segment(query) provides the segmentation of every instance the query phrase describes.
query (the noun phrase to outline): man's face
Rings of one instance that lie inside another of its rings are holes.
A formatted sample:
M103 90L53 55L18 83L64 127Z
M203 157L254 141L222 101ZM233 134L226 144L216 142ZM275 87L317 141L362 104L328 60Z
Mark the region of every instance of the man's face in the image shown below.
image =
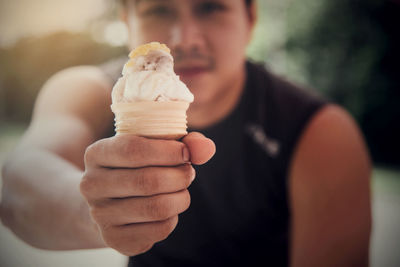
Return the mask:
M175 71L186 84L195 96L195 104L206 104L224 95L235 83L242 74L245 55L245 48L250 38L253 21L243 0L128 0L126 16L131 38L131 48L144 43L155 41L167 44L170 48L175 60Z

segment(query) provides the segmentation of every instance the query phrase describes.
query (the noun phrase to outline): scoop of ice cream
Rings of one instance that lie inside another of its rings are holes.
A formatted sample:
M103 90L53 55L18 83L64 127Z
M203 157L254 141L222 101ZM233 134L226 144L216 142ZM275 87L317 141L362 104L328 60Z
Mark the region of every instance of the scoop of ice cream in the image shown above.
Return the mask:
M130 58L123 68L122 75L114 86L112 93L112 99L113 103L124 102L147 101L183 101L191 103L194 99L193 95L186 86L175 73L173 69L173 58L169 52L169 50L166 46L155 42L139 47L130 53Z

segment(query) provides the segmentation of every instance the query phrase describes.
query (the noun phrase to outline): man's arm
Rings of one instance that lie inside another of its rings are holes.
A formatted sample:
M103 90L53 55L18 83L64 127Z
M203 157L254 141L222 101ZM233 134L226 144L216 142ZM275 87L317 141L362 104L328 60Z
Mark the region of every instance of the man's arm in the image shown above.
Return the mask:
M196 175L191 164L204 164L215 154L215 145L211 140L198 133L191 132L180 141L151 139L129 135L121 135L102 139L113 117L110 111L110 85L104 80L98 70L86 67L73 69L58 75L47 84L37 102L32 123L18 148L7 162L3 171L4 178L1 211L2 221L21 238L34 246L47 249L71 249L103 247L107 245L126 255L132 256L147 251L156 243L167 238L177 225L178 215L189 207L190 195L187 189Z
M15 151L10 155L3 168L3 187L1 209L1 218L3 223L22 239L34 246L47 249L70 249L104 247L103 242L95 225L90 218L86 202L79 192L79 184L82 178L84 165L83 158L86 147L104 135L112 119L112 114L109 109L110 101L110 85L99 70L93 67L76 67L58 73L47 82L41 92L36 102L32 122Z
M291 246L290 261L292 267L333 266L368 266L369 242L371 227L370 188L370 175L371 163L361 135L355 123L348 114L336 106L328 106L321 110L312 120L301 138L293 159L290 174L290 203L292 216L291 221Z

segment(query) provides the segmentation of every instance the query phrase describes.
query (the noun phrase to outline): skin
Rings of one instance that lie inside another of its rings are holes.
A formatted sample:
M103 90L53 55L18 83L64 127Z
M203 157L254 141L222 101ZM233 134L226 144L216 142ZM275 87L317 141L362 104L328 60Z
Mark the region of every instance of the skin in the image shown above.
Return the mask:
M240 97L245 78L244 64L245 56L245 49L251 37L251 33L255 22L255 6L251 7L250 13L245 7L244 1L231 1L223 0L207 2L198 0L192 1L170 1L156 0L134 1L127 1L127 6L122 15L130 29L131 35L131 47L156 40L162 43L166 43L171 49L175 64L175 70L183 82L187 84L194 95L196 100L190 107L188 111L189 123L191 127L200 129L215 123L225 117L233 108Z
M28 244L44 249L77 249L109 246L126 255L132 256L148 251L154 244L168 237L178 223L178 215L190 206L189 187L195 175L192 164L205 164L215 152L215 145L211 140L196 132L191 133L180 141L156 140L133 136L117 136L104 138L114 116L109 109L112 84L97 67L83 66L65 70L57 74L46 83L36 103L32 122L17 148L9 157L3 168L3 187L1 209L1 221ZM340 107L328 105L317 113L308 124L296 147L290 166L289 189L291 215L290 266L367 266L371 222L369 184L371 163L361 135L353 119ZM218 122L234 108L242 92L245 75L244 69L245 49L255 23L255 5L246 8L242 0L213 0L209 6L209 1L161 0L130 1L122 16L131 30L131 46L154 40L167 43L176 59L176 69L197 99L188 112L191 127L200 129Z

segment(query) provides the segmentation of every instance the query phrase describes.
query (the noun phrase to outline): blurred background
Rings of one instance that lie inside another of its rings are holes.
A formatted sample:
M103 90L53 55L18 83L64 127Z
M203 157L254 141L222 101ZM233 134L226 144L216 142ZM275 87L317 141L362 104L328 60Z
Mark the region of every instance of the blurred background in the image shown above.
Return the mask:
M248 49L249 58L264 63L272 70L298 83L315 89L331 100L345 107L356 119L364 134L374 162L372 182L374 227L371 248L371 266L400 266L400 257L398 251L400 244L400 143L400 39L399 35L400 21L400 0L258 0L259 12L259 21L255 31L253 40ZM15 145L29 122L35 98L43 84L52 74L66 67L85 64L100 64L128 52L124 46L127 41L127 31L123 23L119 21L117 0L0 0L0 164ZM124 266L126 259L112 250L69 252L47 252L31 248L15 238L11 232L0 225L0 266Z

